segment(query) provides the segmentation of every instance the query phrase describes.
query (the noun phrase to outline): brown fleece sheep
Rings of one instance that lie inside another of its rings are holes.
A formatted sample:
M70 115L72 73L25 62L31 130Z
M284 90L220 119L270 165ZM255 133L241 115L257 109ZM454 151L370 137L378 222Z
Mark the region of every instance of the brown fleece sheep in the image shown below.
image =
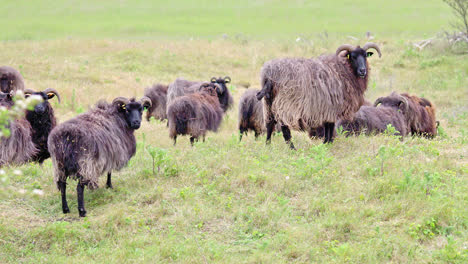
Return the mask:
M171 83L168 88L167 97L167 106L169 106L174 99L181 96L193 93L198 92L202 84L206 84L208 82L189 81L184 79L178 78L175 82ZM220 105L225 113L233 104L233 99L226 85L231 82L231 78L227 76L223 78L219 77L220 78L212 77L209 83L215 84L218 88L216 89L217 95L219 99Z
M310 131L323 125L325 129L325 138L324 143L332 142L335 122L339 119L349 119L359 108L364 102L363 94L367 88L368 72L368 64L366 58L372 54L366 50L373 47L381 56L380 51L377 45L373 43L367 43L363 48L346 45L340 46L334 55L325 55L315 59L292 58L278 59L270 61L263 66L261 76L262 90L257 95L258 100L264 97L264 110L267 127L267 144L270 140L273 125L278 121L282 124L282 132L286 142L293 148L289 127L298 130Z
M264 133L266 130L263 113L263 105L262 101L257 100L256 95L260 90L248 90L242 94L239 103L239 124L240 140L242 140L243 134L246 134L250 130L254 131L256 140L259 135ZM275 127L275 131L281 131L281 127L278 123Z
M321 126L325 126L325 138L324 143L333 142L334 123L340 119L349 119L357 111L364 102L364 93L367 88L369 67L366 58L373 54L367 50L374 47L381 56L380 50L375 43L366 43L363 48L346 45L340 46L334 55L324 55L315 59L293 58L276 59L265 63L261 72L261 78L262 90L256 95L259 100L265 97L264 104L264 112L267 130L267 143L270 143L271 133L276 122L280 122L282 126L283 138L294 149L291 139L290 127L296 130L307 130Z
M54 89L49 88L41 92L37 92L27 89L25 91L25 96L28 97L32 95L36 95L42 97L42 102L38 104L31 110L26 110L25 117L10 122L9 129L11 134L9 138L2 137L0 143L0 165L20 165L27 162L38 162L42 164L44 160L50 157L47 147L47 139L50 132L55 126L56 121L52 107L48 101L55 96L59 97L58 92ZM12 100L8 93L4 102L7 104ZM0 98L5 97L5 93L1 92Z
M167 119L166 108L167 93L168 89L168 85L156 84L151 87L145 89L144 95L150 99L152 103L151 107L147 110L146 117L147 121L150 121L150 117L152 116L156 119L163 121L163 120Z
M431 102L424 98L422 98L405 93L401 94L394 92L392 94L386 97L381 97L376 100L375 105L382 104L383 106L400 107L405 119L408 130L413 135L420 136L424 136L428 138L433 138L437 132L437 123L435 113L435 106Z
M342 127L344 132L348 132L348 135L357 135L364 133L367 135L382 133L387 129L387 125L391 124L397 131L395 135L407 136L407 129L405 120L403 115L398 108L383 106L376 107L372 106L362 106L357 113L356 112L351 120L339 120L337 123L337 127Z
M22 75L15 69L11 67L7 66L1 66L0 69L0 91L6 93L14 92L12 94L19 90L24 90L24 81Z
M202 136L204 140L207 130L216 132L222 120L223 112L217 94L218 86L212 83L206 83L201 85L198 92L175 98L173 102L169 105L167 111L169 127L169 135L174 141L174 146L176 143L177 135L190 135L190 140L191 144L201 136Z
M54 167L55 182L62 195L62 208L64 213L70 213L66 199L66 181L69 176L78 180L77 190L79 215L82 217L86 216L83 199L83 192L85 184L91 189L97 188L100 175L108 172L107 187L112 188L111 179L111 172L123 168L134 155L136 151L136 143L134 131L140 127L143 108L148 108L151 104L151 100L144 96L140 101L119 97L110 104L99 102L94 109L87 112L58 125L51 133L48 140L48 146Z

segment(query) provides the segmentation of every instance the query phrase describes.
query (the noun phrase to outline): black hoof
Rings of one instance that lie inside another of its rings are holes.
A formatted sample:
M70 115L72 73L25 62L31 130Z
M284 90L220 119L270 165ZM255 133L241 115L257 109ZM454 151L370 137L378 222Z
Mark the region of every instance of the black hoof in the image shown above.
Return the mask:
M67 208L63 208L63 213L65 214L70 213L70 211L68 207Z
M113 188L112 184L108 185L107 184L106 188L110 189L114 189Z
M86 211L84 210L79 210L79 216L81 217L85 217L86 215Z

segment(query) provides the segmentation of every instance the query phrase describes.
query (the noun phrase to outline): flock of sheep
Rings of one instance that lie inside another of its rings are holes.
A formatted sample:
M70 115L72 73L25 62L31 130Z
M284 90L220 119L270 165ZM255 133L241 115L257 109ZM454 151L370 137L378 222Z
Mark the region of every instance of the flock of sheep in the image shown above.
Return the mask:
M22 75L12 67L4 66L0 68L0 106L10 108L14 105L13 97L17 91L23 91L25 96L38 95L43 99L33 110L27 110L24 117L9 122L10 136L0 138L0 166L23 164L29 162L42 162L50 156L54 167L55 182L62 195L62 208L64 213L70 213L66 198L66 183L68 176L78 180L77 189L79 216L86 216L83 199L84 187L97 188L99 177L107 172L107 187L112 189L111 172L123 168L136 152L136 142L134 132L141 124L143 110L148 109L146 118L167 119L170 137L175 143L178 135L189 135L192 144L200 138L205 139L207 131L216 132L226 111L233 105L233 99L226 85L231 82L230 77L214 78L207 82L191 81L179 78L169 85L156 84L146 89L144 97L139 100L117 97L110 103L100 101L86 113L57 125L53 109L49 101L56 96L60 103L59 93L51 88L39 92L25 89ZM436 135L435 107L426 99L394 92L388 96L379 98L372 104L365 100L364 95L368 85L369 69L367 58L373 55L368 49L375 49L380 57L381 51L376 43L366 43L363 47L347 45L340 46L335 53L314 58L288 58L276 59L266 62L261 71L261 90L247 90L242 96L239 103L239 126L240 138L250 130L254 131L256 137L265 132L269 144L273 130L281 131L286 142L294 150L290 129L308 132L310 137L323 137L326 144L332 142L335 135L335 124L349 135L364 133L368 135L384 132L390 124L396 129L396 134L402 136L409 134L430 137Z

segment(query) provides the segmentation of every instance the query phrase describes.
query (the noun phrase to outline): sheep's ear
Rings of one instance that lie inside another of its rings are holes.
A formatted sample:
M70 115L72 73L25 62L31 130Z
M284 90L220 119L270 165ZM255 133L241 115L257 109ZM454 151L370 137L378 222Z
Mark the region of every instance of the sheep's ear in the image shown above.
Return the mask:
M124 111L126 110L126 104L124 103L120 103L119 106L119 110Z
M373 54L373 52L367 52L366 56L367 54L367 57L371 57Z
M52 99L55 95L55 93L47 93L47 95L48 99Z
M216 83L217 81L216 77L212 77L210 81L212 83Z
M350 54L348 53L347 52L346 57L349 61L350 57Z

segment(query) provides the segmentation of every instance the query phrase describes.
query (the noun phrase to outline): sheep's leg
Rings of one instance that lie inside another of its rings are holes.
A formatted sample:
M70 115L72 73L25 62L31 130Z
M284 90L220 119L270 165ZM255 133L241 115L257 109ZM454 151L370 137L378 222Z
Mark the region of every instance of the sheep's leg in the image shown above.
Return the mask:
M176 144L177 136L176 136L172 139L174 140L174 145L173 143L174 147Z
M203 142L205 142L205 135L203 135Z
M78 207L79 215L80 217L84 217L86 216L86 212L84 206L84 189L85 185L80 182L78 182L77 187Z
M199 138L191 136L190 139L191 146L193 146L194 142L199 140L197 139Z
M108 172L106 186L108 188L113 189L113 188L111 180L111 172Z
M324 124L325 130L325 138L323 143L325 144L328 143L332 143L333 141L334 125L336 124L327 122Z
M66 196L66 182L59 182L58 184L61 191L62 205L63 214L64 213L69 213L70 211L67 203Z
M282 126L281 127L282 133L285 141L289 146L292 150L296 150L295 149L294 145L291 140L292 136L291 137L291 132L288 126L284 125Z
M254 137L255 135L255 140L257 140L260 134L259 132L255 131Z
M271 143L271 139L272 133L274 130L274 128L276 124L276 120L272 119L272 120L267 122L266 126L267 130L267 133L266 144L270 144Z

